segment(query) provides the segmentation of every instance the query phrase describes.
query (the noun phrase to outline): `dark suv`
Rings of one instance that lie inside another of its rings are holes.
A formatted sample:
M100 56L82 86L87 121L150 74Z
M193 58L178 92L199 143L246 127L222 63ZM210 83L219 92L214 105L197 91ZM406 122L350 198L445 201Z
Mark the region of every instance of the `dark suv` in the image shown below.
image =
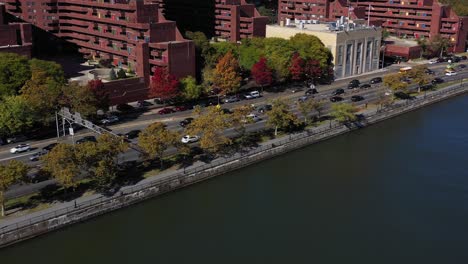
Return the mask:
M351 89L358 88L360 84L359 80L355 79L351 81L350 82L348 85L348 89Z
M382 82L382 78L380 77L376 77L370 80L371 85L372 84L382 83L380 82Z
M409 100L415 99L415 97L409 95L409 94L402 92L397 92L393 94L395 95L394 96L400 99L404 99Z
M344 89L337 89L331 94L334 96L342 94L346 93L344 91Z

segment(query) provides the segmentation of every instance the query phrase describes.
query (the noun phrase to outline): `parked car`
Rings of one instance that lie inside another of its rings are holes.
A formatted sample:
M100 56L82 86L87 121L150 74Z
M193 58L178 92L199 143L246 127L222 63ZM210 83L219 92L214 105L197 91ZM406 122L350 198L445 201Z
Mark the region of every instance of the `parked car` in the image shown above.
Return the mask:
M130 112L134 110L134 107L130 105L126 104L120 104L118 105L117 105L116 109L121 112Z
M354 102L356 102L364 100L364 97L359 95L355 95L351 97L351 101Z
M430 61L429 59L429 64L434 64L439 63L438 59L431 59Z
M30 145L28 144L20 144L10 149L10 153L14 154L23 152L28 151L32 150L31 149Z
M253 91L251 92L250 92L244 95L245 99L252 99L259 98L261 96L259 92L257 91Z
M160 110L159 109L158 114L159 114L161 115L173 113L176 112L171 108L164 108Z
M30 161L38 161L40 158L41 157L47 154L48 152L42 150L42 151L37 152L30 156Z
M409 100L414 99L414 97L409 95L409 94L402 92L398 92L394 93L394 96L398 98L398 99L402 99Z
M112 115L108 116L108 117L101 120L101 124L106 125L112 124L118 122L119 120L119 118L118 117L114 115Z
M447 76L453 76L457 75L457 72L453 71L446 71L445 74Z
M42 148L43 151L49 152L57 145L59 144L57 143L52 143Z
M461 58L458 56L453 56L449 59L453 62L451 63L456 63L460 62Z
M372 84L382 83L380 82L382 82L382 78L380 77L376 77L370 80L371 85Z
M291 92L294 93L299 92L297 91L302 91L304 88L304 86L300 84L296 84L291 88Z
M369 84L362 84L360 87L360 89L367 89L371 88L371 85Z
M272 105L270 104L265 104L267 105L260 106L257 111L260 113L264 113L268 111L271 111L272 109Z
M199 140L199 136L195 136L185 135L186 136L182 137L181 142L185 144L196 142Z
M224 99L225 104L226 103L231 103L240 101L240 100L238 96L230 96Z
M17 135L19 136L10 137L6 139L6 143L11 144L11 143L15 143L23 141L26 141L27 139L27 137L23 135Z
M333 92L332 93L333 96L340 95L340 94L344 94L345 93L344 89L340 89L342 88L338 89L337 89Z
M309 95L318 94L318 92L316 88L309 88L311 89L307 89L305 92L305 95Z
M194 118L192 118L188 117L190 118L185 118L185 119L179 122L179 124L181 127L185 127L192 123L192 120L193 122Z
M127 139L133 139L138 137L141 132L141 130L132 130L128 132L123 136Z
M177 106L172 109L177 112L184 111L188 110L188 107L183 105L179 105L181 106Z
M442 58L438 58L437 61L439 63L447 62L446 61L446 59Z
M97 142L96 138L93 136L86 136L82 138L77 141L76 140L76 144L82 144L86 142Z
M330 98L330 101L333 102L339 102L343 100L343 98L339 96L334 96Z
M435 78L430 82L433 84L437 84L445 82L444 81L444 80L438 77L436 78Z
M358 88L360 84L360 81L356 79L354 79L350 81L348 85L348 89Z

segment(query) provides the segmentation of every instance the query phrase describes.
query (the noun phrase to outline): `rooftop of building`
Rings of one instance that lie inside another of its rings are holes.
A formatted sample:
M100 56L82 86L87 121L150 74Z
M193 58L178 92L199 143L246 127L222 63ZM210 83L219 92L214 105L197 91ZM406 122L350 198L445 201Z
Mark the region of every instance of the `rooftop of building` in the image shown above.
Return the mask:
M268 25L274 27L281 27L290 28L298 30L303 30L316 32L320 32L337 33L357 31L370 30L374 30L380 27L371 26L367 26L366 22L358 19L354 21L350 21L350 23L337 22L317 23L307 23L309 22L301 23L290 23L284 26L278 25Z
M397 37L391 36L390 36L385 39L386 44L399 46L404 47L411 47L418 46L418 44L416 40L412 39L402 39Z

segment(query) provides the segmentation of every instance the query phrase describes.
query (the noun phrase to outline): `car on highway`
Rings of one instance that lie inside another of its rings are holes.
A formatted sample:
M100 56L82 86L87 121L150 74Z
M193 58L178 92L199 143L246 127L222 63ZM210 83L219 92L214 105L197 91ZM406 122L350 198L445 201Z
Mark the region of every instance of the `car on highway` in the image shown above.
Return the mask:
M305 92L305 95L309 95L318 94L318 92L316 88L309 88L311 89L307 89Z
M141 100L143 101L138 101L137 104L138 107L140 108L149 107L147 106L152 106L153 104L147 101Z
M309 98L313 98L313 96L309 96L305 95L306 96L302 96L298 98L298 102L304 102L308 100Z
M114 115L111 115L106 118L105 118L100 121L102 125L107 125L115 123L119 121L119 118L118 117Z
M333 102L338 102L343 101L343 98L339 96L334 96L330 98L330 101Z
M164 108L160 110L159 109L158 114L163 115L172 113L176 112L171 108Z
M88 142L97 142L96 138L93 136L86 136L76 141L76 144L82 144Z
M459 69L463 69L467 67L466 66L465 64L459 64L458 67Z
M425 72L427 74L433 75L436 73L434 71L430 69L426 69Z
M415 99L416 98L406 93L402 92L397 92L393 94L395 95L394 96L398 98L398 99L402 99L409 100Z
M186 135L183 138L182 136L181 142L185 144L197 142L200 138L201 137L194 135L196 136Z
M42 148L43 151L49 152L57 145L59 144L57 143L52 143Z
M185 127L192 123L194 119L195 118L188 117L190 118L185 118L185 119L179 122L179 124L181 127Z
M29 160L32 161L37 161L43 156L47 154L49 152L44 151L41 151L37 152L30 156Z
M31 148L29 144L20 144L10 149L10 153L13 154L29 151L31 150Z
M371 88L371 85L369 84L362 84L360 87L360 89L367 89Z
M351 89L358 88L360 84L359 80L355 79L354 79L350 81L348 85L348 89Z
M457 75L457 72L453 71L449 71L451 70L445 72L446 77L447 76L453 76Z
M364 97L359 95L355 95L351 97L351 101L354 102L356 102L364 100Z
M434 78L431 82L433 84L437 84L445 82L444 81L444 80L438 77Z
M419 88L423 91L425 91L434 89L434 84L425 84L427 85L423 85Z
M341 89L336 89L336 90L332 92L333 97L334 96L338 95L343 94L345 93L344 89L339 88Z
M376 77L370 80L371 85L372 84L382 83L380 82L382 82L382 78L380 77Z
M448 61L446 59L442 58L438 58L437 61L438 63L442 63Z
M464 55L460 57L462 61L463 60L467 60L467 56Z
M438 59L431 59L430 61L429 59L429 64L434 64L439 63Z
M259 92L257 91L254 91L244 94L244 98L247 99L252 99L259 98L261 96Z
M246 118L242 120L244 123L251 122L255 123L261 120L262 119L255 114L253 113L250 114L245 117Z
M185 111L189 109L187 106L181 105L179 106L177 106L172 109L177 112Z
M225 104L226 103L231 103L240 101L240 98L237 96L230 96L224 99Z
M127 139L133 139L138 137L141 132L141 130L132 130L128 132L123 136Z
M257 111L260 113L264 113L268 111L271 111L272 110L272 106L271 104L268 104L258 107Z

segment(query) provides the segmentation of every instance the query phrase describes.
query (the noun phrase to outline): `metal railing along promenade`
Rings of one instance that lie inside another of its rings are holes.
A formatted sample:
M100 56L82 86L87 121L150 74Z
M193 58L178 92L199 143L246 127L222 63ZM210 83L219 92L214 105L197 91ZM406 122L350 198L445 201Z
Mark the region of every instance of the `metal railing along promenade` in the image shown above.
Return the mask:
M94 213L94 215L102 214L128 205L155 196L231 171L284 153L349 131L359 126L355 127L334 122L330 122L326 127L312 129L308 129L299 133L291 134L271 144L265 144L241 153L237 153L229 157L222 157L215 160L208 164L201 165L191 168L179 169L172 175L146 183L124 188L121 192L111 197L106 197L102 196L93 200L82 202L13 224L0 227L0 236L7 233L20 229L37 225L80 210L89 210L94 207L101 205L109 204L113 201L119 200L118 204ZM371 114L367 115L361 124L364 126L419 108L424 105L442 100L445 98L464 93L468 91L468 84L461 84L454 87L446 88L442 90L428 93L427 96L422 96L413 100L408 100L404 103L394 104L378 110ZM141 194L149 190L151 190L144 195ZM126 197L131 197L131 199L123 199Z

